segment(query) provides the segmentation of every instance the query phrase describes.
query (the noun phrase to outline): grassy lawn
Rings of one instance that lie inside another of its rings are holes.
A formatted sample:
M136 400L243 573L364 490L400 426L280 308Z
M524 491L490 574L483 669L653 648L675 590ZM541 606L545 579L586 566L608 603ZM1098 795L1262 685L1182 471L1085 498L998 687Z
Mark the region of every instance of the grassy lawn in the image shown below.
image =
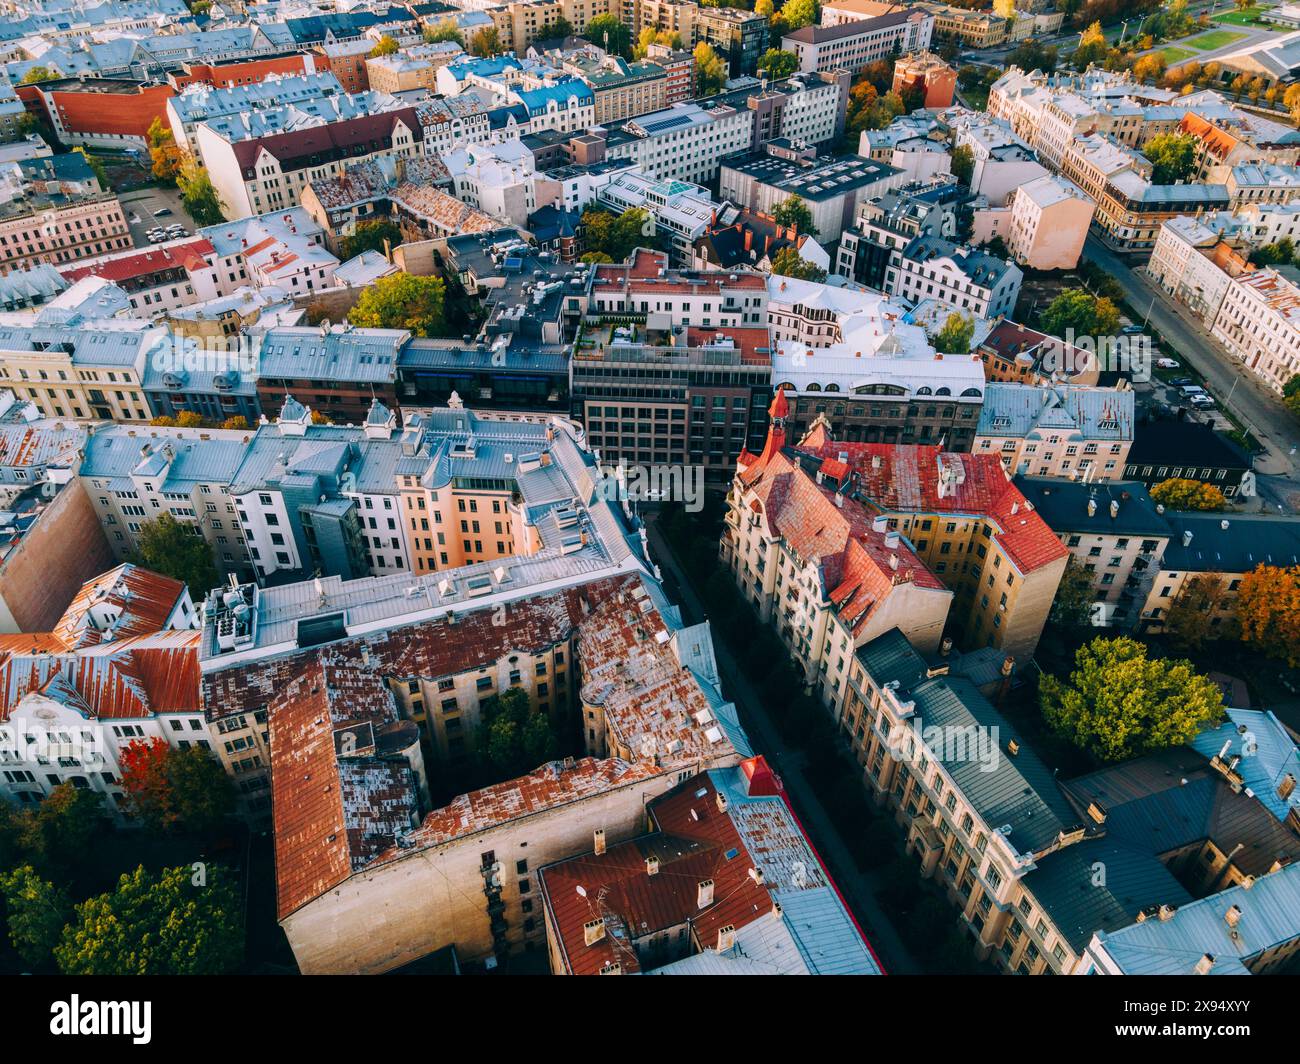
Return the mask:
M1182 63L1196 56L1196 52L1186 49L1174 47L1166 47L1160 51L1169 67L1177 64Z
M1246 34L1223 29L1209 32L1183 42L1192 48L1202 51L1208 51L1224 47L1244 38Z
M1243 11L1231 11L1211 16L1211 22L1245 26L1256 26L1274 31L1279 27L1257 21L1263 9L1256 6L1248 8Z

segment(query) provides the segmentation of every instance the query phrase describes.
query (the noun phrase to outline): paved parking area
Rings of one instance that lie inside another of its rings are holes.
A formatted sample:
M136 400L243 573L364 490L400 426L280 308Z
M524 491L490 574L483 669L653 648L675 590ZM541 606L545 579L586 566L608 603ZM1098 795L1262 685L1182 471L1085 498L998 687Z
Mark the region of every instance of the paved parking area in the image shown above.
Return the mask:
M150 188L123 193L120 198L127 215L127 221L135 244L139 247L151 247L147 235L147 230L155 226L165 227L172 224L179 224L185 227L188 233L193 233L194 228L192 220L182 206L179 190L172 188ZM170 210L171 213L159 216L155 213L160 210Z

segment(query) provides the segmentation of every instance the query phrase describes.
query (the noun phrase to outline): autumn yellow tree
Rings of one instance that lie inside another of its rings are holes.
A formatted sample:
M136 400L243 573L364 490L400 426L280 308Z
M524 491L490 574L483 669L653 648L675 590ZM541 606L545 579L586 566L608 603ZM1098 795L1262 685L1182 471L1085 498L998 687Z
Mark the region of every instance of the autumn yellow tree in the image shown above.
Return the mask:
M1242 578L1238 593L1236 612L1242 640L1257 645L1265 654L1286 661L1291 667L1300 667L1300 566L1282 567L1262 564Z
M1176 478L1161 482L1151 489L1150 494L1152 499L1170 509L1181 510L1218 511L1226 507L1226 498L1218 487L1198 481L1182 478Z

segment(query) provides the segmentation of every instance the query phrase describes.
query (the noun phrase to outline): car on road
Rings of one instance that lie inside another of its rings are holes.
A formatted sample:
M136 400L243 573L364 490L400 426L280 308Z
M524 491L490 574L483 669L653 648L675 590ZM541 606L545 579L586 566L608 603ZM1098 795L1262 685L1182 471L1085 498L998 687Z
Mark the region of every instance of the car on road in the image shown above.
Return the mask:
M1144 326L1135 324L1130 324L1124 326L1121 330L1122 335L1134 335L1142 333L1144 330Z
M1167 369L1176 369L1180 367L1180 363L1176 360L1168 358L1160 358L1155 360L1155 364L1158 368Z

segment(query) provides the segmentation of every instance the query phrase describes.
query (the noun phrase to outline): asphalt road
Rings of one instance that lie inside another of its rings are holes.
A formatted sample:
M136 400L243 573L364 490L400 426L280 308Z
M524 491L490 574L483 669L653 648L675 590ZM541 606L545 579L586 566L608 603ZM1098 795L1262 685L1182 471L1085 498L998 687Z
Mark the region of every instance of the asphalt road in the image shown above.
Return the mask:
M1083 256L1106 271L1120 284L1134 313L1147 316L1147 324L1179 352L1179 356L1201 374L1220 405L1229 408L1266 449L1256 460L1257 472L1274 483L1266 485L1269 497L1300 493L1300 460L1290 451L1300 445L1300 430L1276 393L1258 381L1254 374L1223 350L1188 309L1172 302L1142 269L1134 269L1118 255L1106 248L1095 236L1088 237Z

